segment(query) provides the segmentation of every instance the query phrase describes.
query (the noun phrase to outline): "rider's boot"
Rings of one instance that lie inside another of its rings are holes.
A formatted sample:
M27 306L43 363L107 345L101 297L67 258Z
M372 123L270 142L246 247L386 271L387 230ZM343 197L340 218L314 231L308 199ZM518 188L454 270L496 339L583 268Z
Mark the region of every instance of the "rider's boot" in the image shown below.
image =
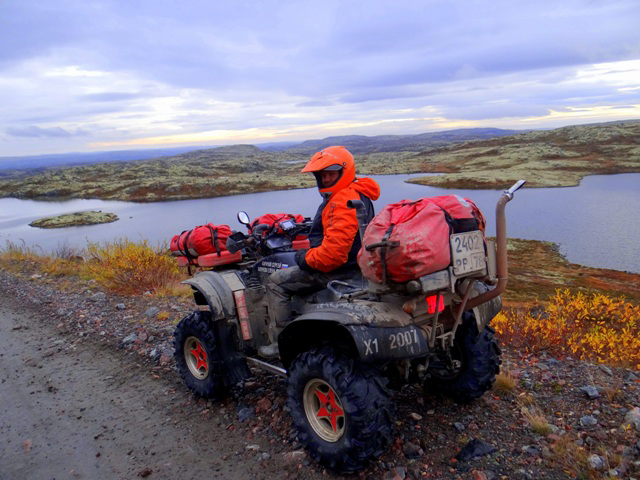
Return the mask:
M268 345L262 346L258 348L258 352L262 357L271 359L274 358L279 358L279 350L277 340L279 334L283 329L278 327L272 322L271 322L268 329L268 333L269 339L271 343Z
M275 358L279 358L279 351L277 343L271 343L271 344L259 347L258 352L262 357L271 359Z

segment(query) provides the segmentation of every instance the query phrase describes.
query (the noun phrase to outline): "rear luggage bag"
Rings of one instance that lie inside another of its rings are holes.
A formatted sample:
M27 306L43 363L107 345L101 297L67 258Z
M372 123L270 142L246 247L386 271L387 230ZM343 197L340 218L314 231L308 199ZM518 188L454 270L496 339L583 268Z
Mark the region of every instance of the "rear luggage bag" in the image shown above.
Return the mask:
M449 239L451 234L477 230L484 231L485 221L479 209L471 200L455 195L421 198L417 201L406 200L385 206L370 222L364 234L363 245L358 255L358 264L364 277L373 282L383 284L389 282L404 283L430 273L447 268L451 263L451 255Z

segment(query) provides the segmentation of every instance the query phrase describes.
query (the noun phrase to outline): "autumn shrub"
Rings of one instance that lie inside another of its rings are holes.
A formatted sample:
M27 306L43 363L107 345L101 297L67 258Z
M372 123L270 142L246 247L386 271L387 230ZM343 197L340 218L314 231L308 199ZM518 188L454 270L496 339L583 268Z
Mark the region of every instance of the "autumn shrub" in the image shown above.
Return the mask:
M627 367L640 368L640 307L627 302L623 297L614 298L601 294L588 295L581 293L572 294L569 290L558 290L545 308L535 307L527 312L512 310L501 313L491 322L501 338L502 343L530 352L546 350L559 355L571 355L577 358Z
M19 244L8 239L5 243L4 247L0 247L0 255L3 261L8 262L13 261L17 262L34 261L39 257L39 254L34 247L29 247L23 242Z
M45 257L34 247L27 246L24 241L20 244L7 239L4 246L0 247L0 267L8 271L19 274L24 273L27 269L24 267L35 267L36 269L46 264L49 260Z
M89 243L87 267L97 281L106 287L119 293L134 294L149 292L163 291L179 282L181 278L181 273L174 258L166 254L164 248L152 248L146 240L138 244L125 239L105 244Z

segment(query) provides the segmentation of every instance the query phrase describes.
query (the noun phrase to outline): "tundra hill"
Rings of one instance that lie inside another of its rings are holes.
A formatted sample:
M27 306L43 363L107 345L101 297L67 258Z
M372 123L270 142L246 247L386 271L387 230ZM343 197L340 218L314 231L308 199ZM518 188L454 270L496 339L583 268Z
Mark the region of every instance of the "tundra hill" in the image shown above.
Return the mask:
M474 139L461 144L418 151L378 151L356 154L359 174L434 173L446 173L450 175L411 179L416 183L452 188L504 188L520 178L529 179L529 185L541 187L577 185L582 177L591 174L640 172L640 120L595 125L575 126L546 131L537 131L479 141ZM214 197L254 192L311 187L315 185L310 175L300 175L300 165L308 160L310 154L293 148L277 152L263 150L251 145L236 145L187 152L180 155L125 163L104 163L74 167L52 168L32 175L28 172L0 177L0 197L44 199L59 198L95 198L144 202ZM345 144L344 140L354 137L329 137L323 142ZM365 143L375 137L355 137ZM317 145L310 152L322 147Z
M310 187L315 184L310 177L299 175L300 163L308 161L309 155L322 147L309 145L302 149L290 148L280 151L266 151L252 145L237 145L189 151L178 155L124 163L106 162L83 166L54 168L35 171L3 171L0 175L0 197L44 199L59 198L95 198L134 201L154 201L212 197L252 192ZM464 129L445 132L403 136L355 137L330 137L319 141L327 145L346 144L356 152L371 151L358 158L359 172L365 174L418 173L419 169L411 159L417 152L452 142L458 142L506 131L495 129ZM357 138L360 146L354 148L348 138ZM413 142L413 150L409 149L409 141Z
M251 192L257 192L311 186L310 180L298 174L300 168L293 168L292 163L305 160L300 156L283 152L275 153L263 151L253 145L237 145L233 146L191 151L180 155L125 163L102 163L73 167L52 168L30 175L27 171L0 179L0 197L31 198L35 199L94 198L145 202L150 201L176 200L194 198L207 198Z
M595 174L640 173L640 119L620 122L565 127L547 131L536 131L481 141L473 141L420 153L412 159L420 171L448 173L443 176L415 178L409 182L447 188L461 188L494 189L505 188L521 178L528 179L528 186L545 187L576 186L584 176Z

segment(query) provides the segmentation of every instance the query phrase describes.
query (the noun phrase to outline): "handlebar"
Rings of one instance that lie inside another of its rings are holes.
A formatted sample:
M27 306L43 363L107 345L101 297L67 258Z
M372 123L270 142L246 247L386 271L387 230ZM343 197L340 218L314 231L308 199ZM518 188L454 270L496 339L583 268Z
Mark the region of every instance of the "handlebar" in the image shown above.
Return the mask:
M256 235L262 235L263 233L264 232L269 230L273 226L266 224L259 224L252 228L252 233Z

